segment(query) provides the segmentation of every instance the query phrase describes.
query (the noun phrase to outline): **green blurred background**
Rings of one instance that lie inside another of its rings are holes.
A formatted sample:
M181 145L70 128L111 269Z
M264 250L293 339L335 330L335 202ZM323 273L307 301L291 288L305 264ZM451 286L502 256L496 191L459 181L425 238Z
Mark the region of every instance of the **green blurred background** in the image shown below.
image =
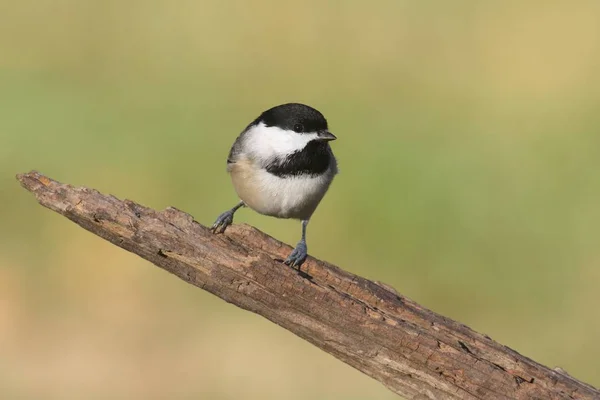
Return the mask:
M288 3L271 1L0 0L0 398L5 399L239 399L392 399L396 397L374 381L260 317L239 310L88 233L38 205L15 181L14 174L35 169L64 182L88 186L159 209L172 205L189 212L206 225L237 201L225 170L225 159L234 137L263 110L282 102L296 101L313 105L325 114L339 140L333 143L342 170L309 226L309 252L368 278L383 281L425 306L460 321L549 366L559 366L581 379L600 387L600 289L600 3L596 1L305 1ZM299 239L299 223L263 217L244 209L235 217L293 245Z

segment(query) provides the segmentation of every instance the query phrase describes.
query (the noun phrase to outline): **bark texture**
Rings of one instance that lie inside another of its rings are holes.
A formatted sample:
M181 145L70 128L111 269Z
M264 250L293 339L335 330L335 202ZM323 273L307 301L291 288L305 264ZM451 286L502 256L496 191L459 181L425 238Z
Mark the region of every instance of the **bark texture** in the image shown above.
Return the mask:
M291 250L289 246L247 225L230 226L224 235L215 235L189 215L174 208L158 211L84 187L75 187L55 181L36 172L16 176L23 186L35 195L40 204L65 216L87 230L126 250L134 253L176 276L237 306L261 315L384 384L392 391L409 399L548 399L583 400L600 399L598 390L573 378L560 369L552 370L537 363L455 321L437 314L404 297L389 286L354 275L328 263L309 257L299 272L281 263Z

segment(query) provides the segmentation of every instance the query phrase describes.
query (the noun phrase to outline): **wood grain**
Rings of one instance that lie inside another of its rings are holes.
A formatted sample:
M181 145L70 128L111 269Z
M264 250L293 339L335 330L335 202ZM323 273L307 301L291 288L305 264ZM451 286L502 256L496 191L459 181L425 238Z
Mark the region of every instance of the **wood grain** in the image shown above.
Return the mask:
M40 204L65 216L87 230L128 251L132 252L184 280L246 310L259 314L384 384L392 391L409 399L579 399L583 400L600 399L598 390L571 377L562 370L552 370L537 363L455 321L432 312L398 293L388 286L354 275L328 263L309 257L300 272L281 264L292 248L247 225L232 225L224 235L215 235L189 215L174 208L158 211L84 187L75 187L60 183L34 171L16 176L24 188L32 192Z

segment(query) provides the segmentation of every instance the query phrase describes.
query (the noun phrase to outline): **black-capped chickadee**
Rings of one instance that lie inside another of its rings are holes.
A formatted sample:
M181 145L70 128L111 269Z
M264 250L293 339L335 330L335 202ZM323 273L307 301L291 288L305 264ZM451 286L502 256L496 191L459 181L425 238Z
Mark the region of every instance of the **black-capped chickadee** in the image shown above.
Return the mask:
M227 161L227 170L230 174L235 189L241 201L234 207L219 216L211 229L216 233L222 233L233 221L234 214L239 208L247 206L261 214L281 218L290 218L302 220L302 236L296 247L284 262L290 266L300 266L307 257L306 228L310 218L327 191L337 171L337 163L328 142L337 138L328 129L327 120L318 110L302 104L290 103L274 107L264 112L243 130L232 146Z

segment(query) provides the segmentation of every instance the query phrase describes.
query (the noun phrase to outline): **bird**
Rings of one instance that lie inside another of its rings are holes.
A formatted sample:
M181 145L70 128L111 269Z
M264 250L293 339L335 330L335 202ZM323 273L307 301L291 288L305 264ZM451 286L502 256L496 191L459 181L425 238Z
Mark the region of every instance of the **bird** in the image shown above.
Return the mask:
M308 256L306 237L307 226L312 215L328 190L338 172L337 161L328 142L338 139L334 134L329 131L328 122L321 112L307 105L298 103L286 103L271 108L263 112L242 131L231 148L227 160L227 170L240 201L232 208L220 214L210 229L215 233L222 233L233 223L234 212L243 207L247 207L263 215L284 219L295 219L301 221L301 238L294 249L284 261L286 265L299 268Z

